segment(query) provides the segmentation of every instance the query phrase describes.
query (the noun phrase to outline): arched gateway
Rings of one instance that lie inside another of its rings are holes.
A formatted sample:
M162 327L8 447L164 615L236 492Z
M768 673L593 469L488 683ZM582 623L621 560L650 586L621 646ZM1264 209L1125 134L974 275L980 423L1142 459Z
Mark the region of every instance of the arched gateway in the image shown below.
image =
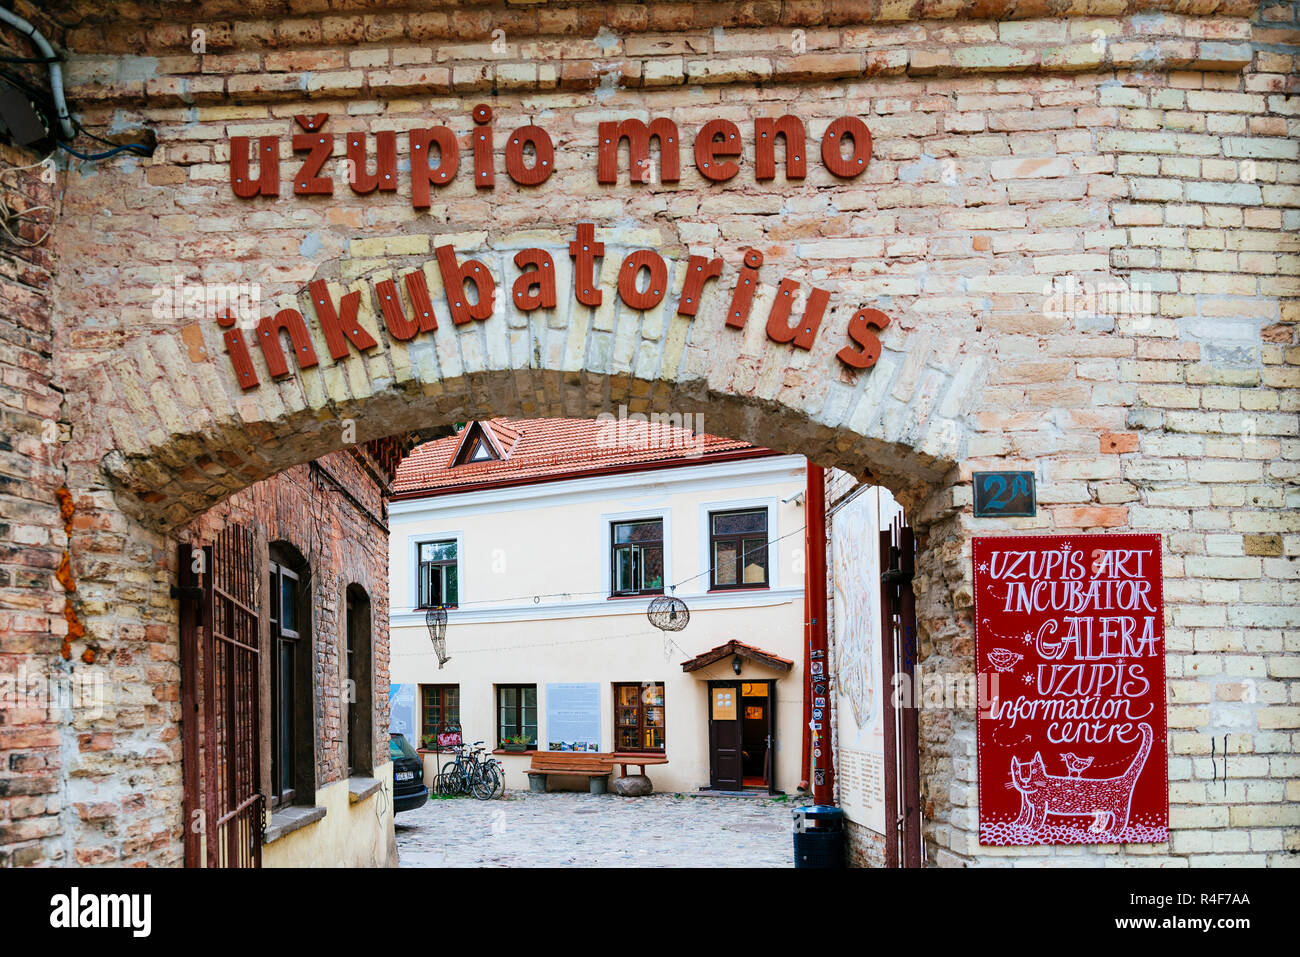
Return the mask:
M1185 860L1230 847L1261 864L1293 842L1278 736L1296 723L1290 701L1295 525L1285 501L1296 452L1294 255L1296 148L1285 127L1297 109L1269 55L1252 48L1249 3L1160 15L1135 4L1074 4L1069 17L1020 20L873 19L871 5L785 5L782 22L698 5L575 4L557 12L429 5L430 13L310 15L304 19L143 23L130 35L88 20L67 33L69 97L89 128L152 129L158 153L69 169L39 307L51 315L51 344L35 375L20 456L41 546L57 559L66 521L68 619L61 589L10 627L5 649L40 666L107 670L115 702L101 714L52 722L64 807L121 806L118 829L69 810L1 841L50 860L86 842L115 862L178 863L182 844L175 541L178 530L233 493L280 471L356 443L490 416L595 416L615 410L703 414L707 431L794 453L892 490L918 533L916 591L920 664L938 673L974 670L971 537L1006 532L1150 531L1164 534L1172 841L1106 851ZM920 777L930 861L976 863L1009 853L977 843L975 710L920 713ZM1030 518L974 518L972 471L1033 471L1038 511ZM1212 737L1226 734L1259 785L1216 807L1202 807ZM39 444L43 418L56 424L54 440ZM1055 848L1074 860L1097 849Z

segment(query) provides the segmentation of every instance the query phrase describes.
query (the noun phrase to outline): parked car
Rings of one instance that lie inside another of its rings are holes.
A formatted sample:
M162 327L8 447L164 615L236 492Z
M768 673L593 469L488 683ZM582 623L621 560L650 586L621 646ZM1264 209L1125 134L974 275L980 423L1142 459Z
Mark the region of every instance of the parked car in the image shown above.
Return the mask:
M429 792L423 781L423 761L402 733L390 733L390 755L392 762L394 779L393 792L395 813L414 809L423 806L429 800Z

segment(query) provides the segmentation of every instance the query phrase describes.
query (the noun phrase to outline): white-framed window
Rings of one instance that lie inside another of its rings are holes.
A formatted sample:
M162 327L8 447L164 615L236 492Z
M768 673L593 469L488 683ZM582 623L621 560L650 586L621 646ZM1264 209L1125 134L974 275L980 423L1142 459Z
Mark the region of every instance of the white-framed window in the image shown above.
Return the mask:
M710 566L709 589L742 588L767 588L769 579L769 558L768 513L765 507L713 511L709 512Z
M778 541L783 533L779 526L779 503L776 497L708 501L699 505L698 548L700 568L709 572L700 579L697 585L699 591L742 589L762 590L778 588L780 550Z
M670 509L650 509L603 515L603 590L610 597L626 597L667 593L671 585L671 542Z
M453 538L431 538L416 542L415 591L415 608L424 610L436 606L454 607L460 603L460 543Z

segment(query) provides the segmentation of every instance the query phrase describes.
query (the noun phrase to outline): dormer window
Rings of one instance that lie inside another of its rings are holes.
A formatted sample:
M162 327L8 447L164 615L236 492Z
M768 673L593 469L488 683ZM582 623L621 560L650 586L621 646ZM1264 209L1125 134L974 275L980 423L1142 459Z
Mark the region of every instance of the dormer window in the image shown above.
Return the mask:
M490 423L475 421L468 423L462 431L458 445L450 463L451 468L467 464L496 461L506 458L510 450L509 436L503 434Z

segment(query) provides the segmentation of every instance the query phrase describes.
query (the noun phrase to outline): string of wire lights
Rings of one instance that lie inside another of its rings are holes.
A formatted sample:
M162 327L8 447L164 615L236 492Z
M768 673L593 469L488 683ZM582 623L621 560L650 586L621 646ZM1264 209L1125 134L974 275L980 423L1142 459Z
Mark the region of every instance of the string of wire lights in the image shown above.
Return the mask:
M472 606L504 606L510 603L531 601L535 604L540 604L542 599L554 598L570 600L580 598L608 596L607 590L582 592L570 591L550 593L536 593L472 601L459 601L450 608L462 609ZM738 559L741 563L752 554L756 554L789 537L803 532L806 527L801 525L796 529L762 545L752 547L743 551ZM702 571L668 586L670 592L675 591L678 587L715 572L722 563L716 563L707 567Z

